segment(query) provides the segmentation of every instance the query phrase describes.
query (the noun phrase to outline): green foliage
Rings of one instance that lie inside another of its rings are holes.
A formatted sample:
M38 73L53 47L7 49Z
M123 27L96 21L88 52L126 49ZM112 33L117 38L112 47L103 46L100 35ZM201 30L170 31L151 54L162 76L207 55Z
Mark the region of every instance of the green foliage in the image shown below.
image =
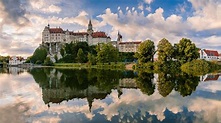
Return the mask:
M78 63L83 63L87 61L87 58L86 53L85 55L83 51L80 47L77 54L77 58L76 59Z
M49 66L53 66L53 62L51 61L50 57L46 57L46 59L44 61L44 65Z
M46 60L47 53L46 49L42 47L37 48L34 52L33 55L30 59L32 63L36 64L40 64L44 63L45 58Z
M164 97L165 97L170 94L175 86L174 78L169 74L168 74L164 72L160 72L159 74L158 72L158 81L157 79L158 86L158 90L160 94Z
M56 63L58 60L58 56L56 55L54 57Z
M61 48L60 51L61 56L64 57L65 53L65 49L63 48Z
M97 61L100 63L105 63L116 62L118 61L119 53L118 51L113 45L109 44L101 44L99 45L98 45L96 49L97 49Z
M167 39L164 38L160 41L159 42L157 46L158 50L157 48L158 56L158 61L163 62L165 62L172 59L172 55L174 50L173 51L173 46L171 44Z
M135 53L133 52L119 52L119 61L124 62L132 62L137 58L134 57Z
M205 61L206 60L196 59L198 60L194 60L190 62L188 62L186 63L181 66L181 70L185 72L186 73L194 75L204 75L206 74L220 69L220 67L217 63Z
M184 38L182 38L179 42L179 43L174 45L174 50L175 50L173 55L174 55L176 59L180 62L181 62L181 64L192 61L193 60L199 58L199 55L198 50L199 50L191 40Z
M135 55L136 58L138 58L138 61L140 64L145 63L152 61L153 63L153 57L155 53L155 49L154 42L150 40L145 40L147 41L142 42L139 47L138 50L138 51Z
M163 71L167 73L173 73L180 72L180 66L181 66L179 62L170 60L171 61L163 62L163 63L159 61L154 62L154 71L157 73L161 73L159 72Z
M10 56L0 56L0 62L4 63L8 63L9 61Z
M88 53L88 57L87 55L88 59L88 61L90 65L95 65L96 63L96 56L90 53Z
M61 51L61 55L64 57L57 62L73 63L79 62L79 59L81 63L87 62L87 55L89 51L90 53L90 48L87 43L88 42L82 42L72 43L73 42L69 43L70 44L66 43L63 48L61 48L60 53ZM78 55L79 49L82 49L83 53L81 51L82 58L78 57Z
M135 69L137 70L148 71L152 71L153 69L153 64L154 66L153 62L146 62L148 63L139 64L139 63L135 65Z
M154 93L155 88L155 84L153 82L154 74L152 73L148 73L143 71L139 71L138 73L138 77L136 79L137 86L139 87L144 94L151 95Z
M192 94L192 92L196 90L196 88L198 85L200 81L200 77L195 76L186 74L187 73L180 72L182 73L179 73L177 74L175 80L176 78L175 83L176 81L175 86L174 88L176 92L177 90L180 94L181 95L184 97Z

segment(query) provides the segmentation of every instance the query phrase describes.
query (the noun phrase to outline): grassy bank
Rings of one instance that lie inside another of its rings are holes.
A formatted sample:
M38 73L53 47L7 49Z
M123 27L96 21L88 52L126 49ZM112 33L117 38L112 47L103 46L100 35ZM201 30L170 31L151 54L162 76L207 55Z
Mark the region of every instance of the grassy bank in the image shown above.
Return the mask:
M118 62L116 63L97 63L96 65L92 65L87 63L55 63L54 66L56 68L91 68L106 69L125 69L125 64L122 62Z

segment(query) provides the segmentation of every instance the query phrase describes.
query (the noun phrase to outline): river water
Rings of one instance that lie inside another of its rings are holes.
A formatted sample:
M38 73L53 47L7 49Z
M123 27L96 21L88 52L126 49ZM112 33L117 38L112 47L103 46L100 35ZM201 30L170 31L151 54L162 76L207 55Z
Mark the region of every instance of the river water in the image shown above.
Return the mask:
M6 69L0 69L0 123L58 123L85 123L89 122L96 123L107 123L111 122L115 123L120 122L141 123L154 122L152 123L163 122L175 122L182 123L191 122L200 123L205 122L214 123L221 122L221 81L219 78L219 74L207 74L203 76L195 76L184 73L169 74L161 72L162 73L137 72L129 71L93 69L87 70L83 69L79 70L67 69L37 68L30 69L14 68L10 68Z

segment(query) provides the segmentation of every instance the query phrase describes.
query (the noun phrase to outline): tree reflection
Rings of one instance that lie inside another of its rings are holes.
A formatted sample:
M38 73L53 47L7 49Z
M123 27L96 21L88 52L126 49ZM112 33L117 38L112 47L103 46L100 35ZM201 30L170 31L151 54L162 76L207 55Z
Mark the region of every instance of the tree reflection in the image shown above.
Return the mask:
M142 92L148 95L152 95L154 92L155 86L154 82L153 84L154 75L155 74L142 71L139 71L138 73L138 77L136 79L137 86L139 87Z
M169 74L167 74L163 72L159 73L158 74L158 82L157 80L158 84L158 90L160 94L164 97L165 97L170 94L173 89L175 86L175 82L173 77Z
M180 75L179 73L176 79L176 81L175 90L179 92L181 94L179 95L186 96L191 95L193 91L194 92L196 89L196 88L198 85L200 81L200 77L186 74L187 73L182 72Z
M135 73L131 71L107 70L101 69L83 69L79 70L75 69L63 69L41 68L33 69L29 70L35 80L40 86L43 92L43 99L47 105L50 102L55 103L59 103L65 100L69 100L75 98L87 98L88 102L92 103L94 98L101 99L105 98L109 94L110 94L112 89L117 89L118 94L119 98L122 93L121 88L139 88L144 94L151 95L154 93L156 86L154 82L154 73L145 71L139 71ZM201 78L181 72L171 73L160 71L157 78L157 85L159 93L164 97L168 95L174 90L180 93L180 95L185 96L191 95L191 93L195 90L199 83L200 79ZM135 77L137 79L132 79Z
M29 73L31 73L36 82L42 87L43 97L43 101L47 104L51 102L54 103L59 103L63 101L64 100L69 100L75 98L87 98L90 108L92 105L92 103L94 99L101 99L105 98L108 94L110 94L112 89L120 89L119 84L119 80L123 78L131 76L129 77L133 78L135 76L133 72L129 71L110 70L96 69L83 69L79 70L75 69L61 69L43 68L39 68L37 69L33 69L29 70Z
M165 97L168 95L174 90L180 93L181 96L186 96L190 95L195 91L197 86L198 86L200 79L200 77L189 74L179 71L174 72L176 70L173 70L173 72L167 70L168 71L158 71L157 84L157 88L159 92L159 94ZM148 95L152 95L153 94L155 89L154 78L154 74L151 72L138 71L138 78L137 76L136 81L138 88L144 93Z

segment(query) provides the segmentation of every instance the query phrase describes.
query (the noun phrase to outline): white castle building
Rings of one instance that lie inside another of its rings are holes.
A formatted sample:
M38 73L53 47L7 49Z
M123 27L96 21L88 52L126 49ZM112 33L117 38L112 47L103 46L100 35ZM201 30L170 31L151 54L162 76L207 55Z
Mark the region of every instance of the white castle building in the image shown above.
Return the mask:
M86 42L90 45L96 45L99 43L106 43L111 42L111 38L104 32L95 32L93 31L93 27L90 19L88 26L87 32L76 32L67 30L65 31L61 28L51 28L50 25L46 26L43 31L42 34L42 45L48 48L49 54L52 57L54 57L54 55L58 55L60 54L60 50L63 44L67 43L76 42Z
M114 45L114 42L113 45L117 47L120 53L121 52L137 52L138 50L138 48L140 44L142 41L122 41L122 36L118 31L118 36L117 41Z

